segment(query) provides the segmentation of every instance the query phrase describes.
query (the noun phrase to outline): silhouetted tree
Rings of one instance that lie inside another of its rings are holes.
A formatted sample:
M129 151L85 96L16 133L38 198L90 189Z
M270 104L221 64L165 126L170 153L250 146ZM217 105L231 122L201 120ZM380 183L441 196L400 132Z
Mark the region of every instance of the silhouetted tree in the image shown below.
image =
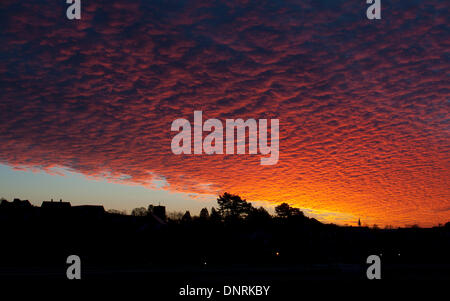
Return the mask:
M122 215L127 215L127 211L125 210L118 210L114 209L110 209L106 211L111 214Z
M290 214L290 216L295 217L304 217L304 213L298 208L291 207Z
M263 222L269 221L271 218L271 216L267 210L263 207L256 208L252 207L250 210L248 215L247 216L247 220L258 223Z
M209 218L209 213L207 208L203 208L202 210L201 208L200 215L200 219L201 219L205 220Z
M240 196L231 194L225 192L224 194L219 196L217 200L219 207L219 211L221 215L225 218L233 218L237 219L243 217L244 217L248 214L252 207L252 205L245 200L243 200Z
M131 213L132 216L145 216L147 215L147 211L144 207L140 207L138 208L134 208Z
M178 212L168 212L168 214L167 214L169 219L172 220L176 221L181 220L184 214L182 212L176 211Z
M450 230L450 222L446 222L448 223L445 223L444 228L448 230Z
M278 217L284 218L293 217L304 217L304 215L302 211L300 209L292 207L288 204L287 203L283 203L275 207L275 211Z
M275 211L278 217L285 218L287 218L290 214L290 208L289 204L285 203L283 203L275 207Z
M192 220L191 215L189 211L186 211L182 218L182 222L190 222Z
M213 207L212 206L210 217L210 221L214 222L218 222L221 221L222 218L219 212Z

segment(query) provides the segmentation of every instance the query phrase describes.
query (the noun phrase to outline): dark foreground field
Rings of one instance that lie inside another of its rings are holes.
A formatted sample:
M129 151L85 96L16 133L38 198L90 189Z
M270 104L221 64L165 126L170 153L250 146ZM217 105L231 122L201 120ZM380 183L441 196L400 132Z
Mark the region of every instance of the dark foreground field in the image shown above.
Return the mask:
M366 279L366 271L367 265L349 264L294 264L288 265L252 266L239 265L215 266L208 267L202 266L195 266L139 267L104 267L82 266L82 278L89 280L151 280L155 283L163 284L167 281L181 285L187 283L192 284L196 283L215 285L239 283L239 285L248 284L260 284L295 283L306 280L331 280L335 281L360 280ZM382 266L382 279L389 280L450 280L450 264L387 264ZM24 267L4 267L0 269L0 279L16 280L66 280L66 264L61 266L45 267L32 266Z
M211 216L178 220L165 220L154 215L136 216L107 213L100 207L78 206L67 208L47 208L28 206L20 209L0 208L1 247L0 252L0 279L66 279L67 259L68 255L77 255L81 260L81 279L151 280L156 287L169 284L177 286L189 283L204 283L219 286L228 283L285 284L308 280L366 280L367 260L368 255L380 256L382 280L450 280L450 224L432 228L375 229L364 227L343 227L325 224L301 215L283 217L273 217L262 214L250 214L243 218L221 218L215 219Z

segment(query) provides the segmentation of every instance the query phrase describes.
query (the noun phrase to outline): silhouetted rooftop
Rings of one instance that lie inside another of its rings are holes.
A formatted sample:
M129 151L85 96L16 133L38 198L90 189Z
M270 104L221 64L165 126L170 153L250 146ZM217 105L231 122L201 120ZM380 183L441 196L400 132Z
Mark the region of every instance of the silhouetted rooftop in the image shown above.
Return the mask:
M44 209L64 209L71 208L71 206L70 202L65 202L61 201L57 202L49 201L43 201L41 205L41 208Z
M30 208L32 207L31 203L27 200L21 200L17 198L15 198L12 202L6 201L8 200L3 199L0 204L0 208L22 209L23 208Z

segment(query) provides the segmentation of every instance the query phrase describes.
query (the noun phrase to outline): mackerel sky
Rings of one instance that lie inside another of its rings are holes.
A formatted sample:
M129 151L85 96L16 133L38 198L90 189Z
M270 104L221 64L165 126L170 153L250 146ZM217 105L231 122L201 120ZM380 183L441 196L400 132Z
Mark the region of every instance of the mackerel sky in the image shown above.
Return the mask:
M82 19L71 21L66 19L66 1L24 1L2 0L0 6L0 159L2 177L13 173L24 189L30 189L31 182L47 173L71 179L73 173L118 185L116 189L145 188L155 195L161 189L172 204L180 203L184 209L199 208L205 198L212 201L217 194L226 191L239 194L250 201L266 202L268 206L287 201L326 222L355 224L359 218L370 224L401 226L415 224L430 226L450 220L449 92L450 50L449 1L382 0L382 20L367 20L365 0L227 1L144 1L134 0L82 1ZM280 119L280 159L275 166L260 166L260 155L174 155L171 151L171 122L179 117L193 121L193 110L203 110L203 118ZM103 194L100 202L126 208L139 205L132 191L120 203L111 195ZM10 186L3 185L0 196L15 193ZM71 194L83 185L74 179ZM36 200L45 196L31 192L28 197ZM31 180L25 172L16 169L36 171Z

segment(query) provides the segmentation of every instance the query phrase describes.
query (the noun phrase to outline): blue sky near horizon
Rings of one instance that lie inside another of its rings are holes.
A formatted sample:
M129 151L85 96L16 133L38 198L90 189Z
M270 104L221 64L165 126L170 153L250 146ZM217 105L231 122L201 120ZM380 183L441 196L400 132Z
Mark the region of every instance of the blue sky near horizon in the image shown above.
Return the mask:
M207 207L209 211L211 207L217 207L216 196L212 195L199 195L171 192L163 189L163 180L156 183L156 189L151 189L143 186L109 182L105 179L90 178L82 174L60 168L52 169L53 175L43 170L23 170L15 169L7 165L0 164L0 196L10 201L15 198L28 199L34 206L40 206L42 201L49 200L59 201L61 199L68 201L73 205L102 205L107 209L126 210L129 215L132 209L138 207L147 207L151 204L156 205L160 204L166 206L167 212L182 212L189 210L192 215L198 215L201 209ZM334 216L337 221L344 223L352 220L356 221L356 217L336 212L321 212L308 208L300 208L307 216L323 220L330 216ZM275 214L274 204L250 201L255 207L264 206L270 214Z
M91 179L81 174L59 169L57 173L64 173L64 175L56 174L50 174L44 171L38 171L18 170L6 165L0 164L0 196L10 201L14 198L27 199L34 205L40 206L42 201L51 199L69 201L74 205L82 205L87 204L96 205L101 204L107 209L127 210L129 214L133 208L140 207L146 207L151 204L157 205L158 203L167 207L167 211L181 211L190 210L192 214L196 215L201 209L205 207L209 208L216 205L214 196L198 199L193 198L190 194L169 192L160 188L163 185L157 185L157 189L150 189L142 186L113 183L99 179Z

